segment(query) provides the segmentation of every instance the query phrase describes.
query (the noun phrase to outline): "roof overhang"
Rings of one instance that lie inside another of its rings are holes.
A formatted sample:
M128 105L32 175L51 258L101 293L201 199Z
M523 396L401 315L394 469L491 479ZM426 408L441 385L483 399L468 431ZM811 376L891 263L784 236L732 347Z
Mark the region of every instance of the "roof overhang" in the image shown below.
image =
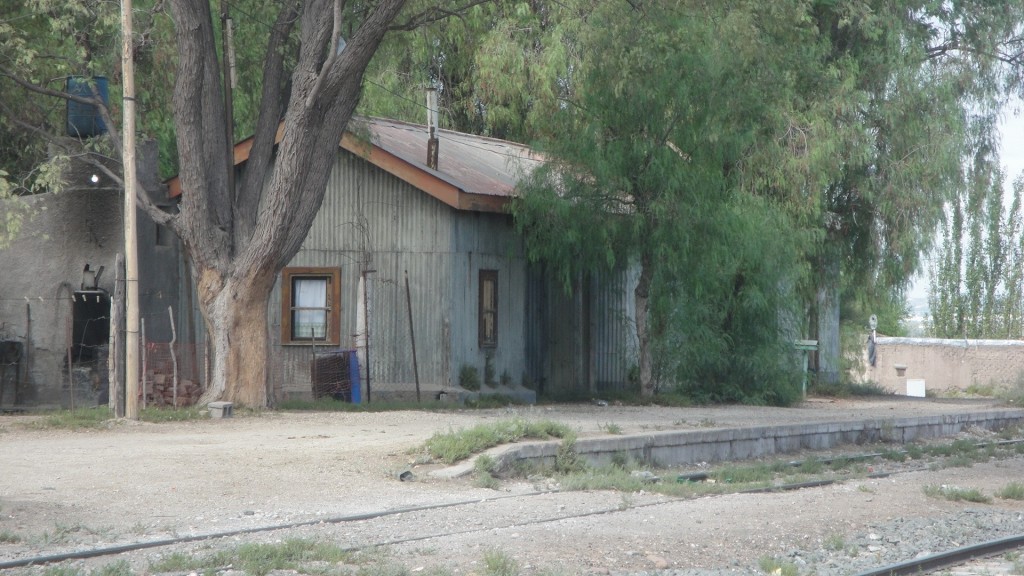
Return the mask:
M366 161L455 209L466 211L501 213L506 213L510 196L484 194L468 192L455 184L442 173L428 169L404 159L376 144L346 130L339 144L341 148L360 157ZM247 161L255 138L251 137L238 143L234 148L234 165L239 166ZM179 198L183 193L179 178L176 176L166 181L170 199ZM284 124L280 123L275 136L275 145L281 142L284 132Z

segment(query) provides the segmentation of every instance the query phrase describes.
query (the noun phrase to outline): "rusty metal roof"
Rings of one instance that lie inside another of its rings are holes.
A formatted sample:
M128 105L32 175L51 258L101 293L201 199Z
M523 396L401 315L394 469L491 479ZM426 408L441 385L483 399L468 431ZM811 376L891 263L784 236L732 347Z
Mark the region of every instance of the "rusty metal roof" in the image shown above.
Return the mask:
M457 209L488 212L505 212L507 202L514 194L517 182L536 168L543 160L540 154L521 144L442 129L438 131L438 169L430 169L427 164L428 131L425 126L387 119L368 117L353 117L339 145L343 149L360 155L373 164ZM235 145L234 159L236 166L246 161L253 142L251 137ZM176 198L182 193L179 178L173 177L167 181L169 198ZM279 126L274 142L280 142L284 130Z
M351 122L350 132L370 135L371 143L410 164L443 180L467 193L491 196L510 197L514 195L516 184L523 176L533 171L543 160L540 154L521 144L442 129L438 130L438 170L427 167L427 154L428 132L426 126L386 119L354 117Z

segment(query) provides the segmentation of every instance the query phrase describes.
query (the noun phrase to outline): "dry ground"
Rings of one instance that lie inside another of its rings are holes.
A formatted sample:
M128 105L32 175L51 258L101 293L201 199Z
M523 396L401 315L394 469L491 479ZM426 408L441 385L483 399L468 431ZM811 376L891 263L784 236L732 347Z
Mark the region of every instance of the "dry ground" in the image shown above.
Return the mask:
M433 480L416 467L416 482L399 482L395 473L411 465L414 450L434 433L512 417L563 422L584 435L599 435L612 423L626 434L658 430L906 417L989 409L996 405L985 401L883 400L812 401L790 409L743 407L679 408L578 405L477 411L354 413L273 413L228 419L155 424L114 422L107 429L82 431L37 430L27 426L33 416L0 416L0 534L16 534L21 542L0 544L0 561L63 550L180 535L217 532L479 498L492 500L483 505L435 510L355 523L327 524L293 530L298 536L327 538L346 546L363 546L440 535L391 547L399 562L411 569L440 565L457 573L474 573L485 549L501 549L516 557L525 572L554 569L569 574L676 567L724 568L758 561L759 557L819 543L833 534L855 534L887 519L948 512L964 505L925 498L921 484L972 485L989 492L1024 477L1024 461L1014 460L769 496L740 495L675 502L651 494L568 493L528 496L535 488L526 482L505 484L499 491L477 488L469 482ZM999 501L996 505L1019 510L1020 503ZM281 538L279 532L251 538Z

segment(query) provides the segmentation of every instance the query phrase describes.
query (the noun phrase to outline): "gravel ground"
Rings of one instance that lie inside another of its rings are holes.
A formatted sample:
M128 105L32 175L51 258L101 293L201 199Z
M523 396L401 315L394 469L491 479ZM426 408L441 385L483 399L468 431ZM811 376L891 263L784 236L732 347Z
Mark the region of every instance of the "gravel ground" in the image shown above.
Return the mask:
M739 407L677 408L566 406L480 411L311 414L271 413L253 417L161 424L115 423L103 430L75 432L31 429L32 417L0 417L0 562L72 550L300 523L308 525L138 551L113 557L65 562L65 567L95 570L121 557L139 574L168 553L228 548L243 542L275 542L294 537L320 539L351 548L382 547L384 560L411 573L484 574L483 559L488 551L499 551L516 561L520 574L687 575L762 574L758 564L768 557L795 564L802 574L845 575L966 544L1024 533L1024 503L996 498L989 504L950 502L925 496L924 485L975 488L990 496L1009 483L1024 481L1024 458L996 460L966 468L907 470L887 478L858 480L818 488L764 495L742 494L679 500L648 493L584 492L541 492L548 482L505 482L496 490L478 488L470 480L444 481L427 477L428 466L413 467L416 481L400 482L395 475L417 459L412 451L435 432L512 417L563 421L583 435L599 435L612 423L626 434L644 431L906 417L995 409L988 401L916 401L888 398L868 401L812 401L791 409ZM1009 562L994 562L980 568L987 574L1008 574ZM402 509L471 501L475 503L396 513ZM13 569L12 573L43 573L40 567ZM344 520L360 513L376 517Z

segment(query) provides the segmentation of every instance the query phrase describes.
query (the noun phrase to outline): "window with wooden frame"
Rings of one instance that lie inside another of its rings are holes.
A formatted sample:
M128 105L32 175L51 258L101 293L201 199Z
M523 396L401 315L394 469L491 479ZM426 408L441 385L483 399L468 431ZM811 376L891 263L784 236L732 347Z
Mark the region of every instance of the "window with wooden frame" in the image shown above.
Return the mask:
M498 318L498 270L479 270L479 297L478 312L479 324L478 339L480 348L493 348L497 346L498 336L497 326Z
M282 308L281 324L282 328L281 344L340 345L340 270L335 268L307 267L285 268L282 272L282 292L281 296Z

